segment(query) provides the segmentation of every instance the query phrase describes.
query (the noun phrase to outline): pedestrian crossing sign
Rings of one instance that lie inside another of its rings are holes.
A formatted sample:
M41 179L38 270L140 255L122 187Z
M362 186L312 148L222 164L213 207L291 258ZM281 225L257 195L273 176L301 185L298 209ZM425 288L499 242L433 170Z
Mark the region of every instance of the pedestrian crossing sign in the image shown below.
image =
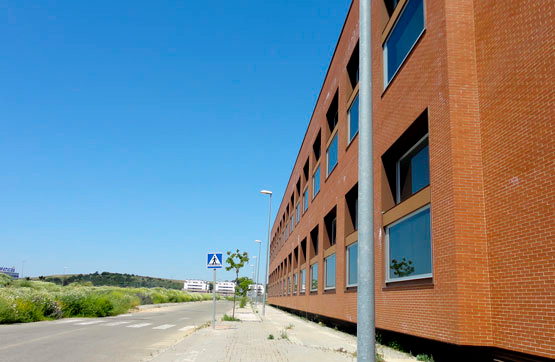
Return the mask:
M207 258L207 268L210 269L218 269L223 267L223 260L222 253L208 253Z

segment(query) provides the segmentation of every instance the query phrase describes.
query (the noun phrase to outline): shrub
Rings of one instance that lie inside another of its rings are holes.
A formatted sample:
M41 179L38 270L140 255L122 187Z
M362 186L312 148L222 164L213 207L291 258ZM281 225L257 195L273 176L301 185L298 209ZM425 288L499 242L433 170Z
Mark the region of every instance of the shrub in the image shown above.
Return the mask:
M267 338L267 339L271 340L275 339L274 338L273 334L269 334Z
M13 279L9 276L5 274L1 273L0 274L0 287L4 287L9 285L12 283Z
M229 316L226 314L224 314L223 318L222 316L222 321L239 321L241 320L235 317Z
M434 362L433 356L431 355L424 354L420 354L416 356L416 359L419 361L430 362Z
M247 296L246 298L245 296L241 298L240 304L240 308L244 308L246 306L247 302Z

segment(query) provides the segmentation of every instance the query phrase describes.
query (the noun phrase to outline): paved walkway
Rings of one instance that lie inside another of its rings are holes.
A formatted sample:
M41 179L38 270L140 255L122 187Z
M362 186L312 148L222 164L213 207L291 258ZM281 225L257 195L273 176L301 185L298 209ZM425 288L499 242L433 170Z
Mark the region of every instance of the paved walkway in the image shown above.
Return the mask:
M303 319L272 307L266 307L266 315L263 320L258 313L254 313L250 306L236 309L236 316L242 322L227 322L217 321L216 330L209 327L198 330L181 342L157 357L152 361L159 362L194 362L199 361L224 362L280 362L284 361L323 362L329 362L356 361L356 337ZM386 362L407 362L416 360L407 355L379 345L378 350L385 358Z

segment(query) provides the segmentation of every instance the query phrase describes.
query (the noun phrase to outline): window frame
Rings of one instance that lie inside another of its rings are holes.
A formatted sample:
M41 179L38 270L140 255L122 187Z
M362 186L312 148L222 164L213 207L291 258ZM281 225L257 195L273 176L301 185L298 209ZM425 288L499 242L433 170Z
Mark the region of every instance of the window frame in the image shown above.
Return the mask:
M296 294L297 293L298 285L297 273L294 273L293 276L293 294Z
M324 258L324 290L332 290L336 288L337 282L337 260L336 253L333 253ZM334 282L333 286L329 286L327 285L328 281L328 262L331 257L333 257L335 266L334 267Z
M432 228L431 221L432 223L431 206L432 205L428 204L406 215L385 227L385 249L386 262L384 263L385 267L385 272L386 276L385 281L387 283L392 283L404 281L433 278L433 239L431 231ZM394 226L427 209L430 209L430 261L431 273L423 274L412 276L403 277L391 279L390 276L390 234L389 232L390 228Z
M318 262L317 262L310 265L310 292L317 292L318 290L319 285L318 274ZM313 274L313 269L314 265L316 268L316 279L313 278L314 272ZM313 280L316 280L316 286L314 289L313 286Z
M359 92L357 90L356 94L353 99L348 108L347 115L347 130L348 144L349 146L358 134L359 132L359 127L357 127L357 130L355 134L351 137L351 110L354 103L358 100L359 96ZM360 104L359 107L359 120L358 124L360 125Z
M419 146L425 141L428 141L428 148L429 146L429 133L427 133L419 140L406 152L396 161L395 170L396 176L395 174L396 180L396 193L395 198L396 204L401 204L401 196L400 181L401 183L400 174L400 165L403 160L415 149ZM429 186L431 182L428 185L415 192L411 194L411 196L424 188ZM430 166L428 163L428 168L430 171ZM429 153L429 148L428 151ZM429 157L428 160L429 162Z
M327 146L326 151L326 180L330 176L337 166L338 164L339 158L338 151L339 153L338 137L338 133L337 131L331 136L331 140ZM329 151L332 146L332 145L335 141L336 142L335 146L336 150L336 159L335 163L331 169L330 170L329 155Z
M300 202L298 202L296 208L296 223L297 225L300 221Z
M301 278L300 289L298 290L302 293L304 293L306 290L306 269L304 268L300 270Z
M407 0L404 5L399 14L396 18L387 35L385 39L382 44L382 57L384 88L384 93L393 81L407 59L414 49L416 45L426 30L426 4L425 0ZM406 10L408 5L411 1L422 1L423 13L423 26L422 30L415 39L414 43L410 47L402 61L399 64L396 70L392 75L388 82L387 50L386 46L388 41L395 30L397 26L399 21L404 14Z
M318 195L320 191L321 175L320 169L320 165L319 163L315 170L312 177L313 185L313 194L312 199L313 199ZM316 189L316 181L315 177L317 173L318 175L318 186Z
M309 189L308 185L307 185L303 193L303 216L308 209L309 200L308 197L308 193Z
M347 288L352 287L357 287L358 285L358 240L347 246L346 247L346 274L345 272L346 278L346 284L345 284ZM350 270L350 248L355 247L353 246L357 246L357 283L353 284L349 284Z

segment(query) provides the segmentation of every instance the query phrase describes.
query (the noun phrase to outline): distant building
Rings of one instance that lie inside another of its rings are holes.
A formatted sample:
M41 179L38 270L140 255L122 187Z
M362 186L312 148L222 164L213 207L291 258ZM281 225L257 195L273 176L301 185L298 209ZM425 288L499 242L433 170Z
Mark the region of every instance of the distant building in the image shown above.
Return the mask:
M259 296L263 295L264 291L264 286L261 284L252 284L248 286L249 294L253 293L255 290L258 296Z
M9 268L4 267L0 267L0 273L5 274L13 278L19 278L19 273L16 273L15 270L16 270L15 267Z
M184 290L192 292L201 292L201 293L210 291L209 290L209 282L202 280L185 280L184 283Z
M225 294L233 294L235 293L235 289L236 287L235 282L229 282L225 281L227 282L217 282L216 285L216 293Z

